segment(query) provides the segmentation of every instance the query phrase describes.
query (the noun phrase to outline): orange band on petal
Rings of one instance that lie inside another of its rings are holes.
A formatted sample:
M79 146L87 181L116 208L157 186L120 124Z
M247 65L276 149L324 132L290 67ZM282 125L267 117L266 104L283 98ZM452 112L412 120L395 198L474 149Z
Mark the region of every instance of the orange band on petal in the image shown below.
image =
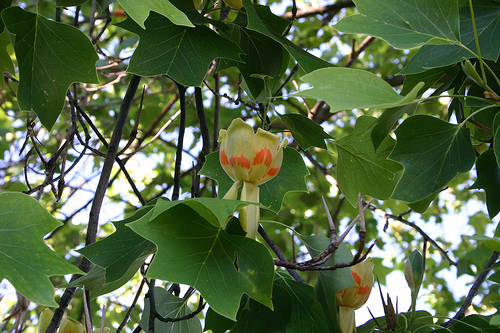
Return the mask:
M229 161L227 155L226 156L225 150L221 150L220 153L220 160L221 164L225 164L225 165L229 164Z
M280 169L279 167L277 168L272 168L268 170L267 175L271 176L275 176L279 173Z
M244 168L249 169L250 169L250 160L247 158L242 154L238 157L230 157L229 159L229 163L231 166L238 165Z
M359 287L358 291L356 292L360 295L366 295L370 293L371 292L371 288L370 285L366 285L365 287Z
M359 286L361 282L361 277L356 273L352 271L352 275L355 281Z
M253 165L261 164L264 163L268 168L271 164L272 160L272 154L268 147L266 146L263 148L258 152L257 153L253 162Z

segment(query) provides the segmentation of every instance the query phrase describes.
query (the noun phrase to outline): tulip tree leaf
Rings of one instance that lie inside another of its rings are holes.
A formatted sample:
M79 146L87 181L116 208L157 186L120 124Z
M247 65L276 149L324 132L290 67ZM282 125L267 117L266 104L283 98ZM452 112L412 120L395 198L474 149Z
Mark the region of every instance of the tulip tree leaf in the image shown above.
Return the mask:
M289 192L294 192L298 191L307 192L307 186L304 178L310 174L300 155L295 149L289 148L284 148L283 155L283 162L280 171L277 176L265 183L259 186L260 190L260 203L275 213L279 212L285 195ZM225 172L222 167L219 160L219 152L214 152L206 156L206 161L199 173L217 181L219 186L218 191L218 197L222 198L234 182Z
M9 32L15 36L13 44L19 67L18 103L22 110L33 110L38 116L43 125L49 129L53 126L64 105L67 89L74 82L98 83L95 65L98 57L89 39L79 30L71 26L46 19L39 15L25 11L16 6L5 9L2 13L2 18Z
M319 100L323 100L330 105L332 112L348 109L361 108L388 108L408 104L414 100L424 83L417 84L406 96L402 96L395 92L393 88L386 82L375 74L363 70L342 67L322 68L301 77L302 81L311 84L314 88L293 94L297 96L314 98Z
M290 131L293 137L304 151L312 146L321 148L327 150L325 139L333 139L330 135L326 133L320 125L305 116L301 114L284 114L279 116Z
M281 272L276 274L275 284L283 288L288 292L292 299L291 303L292 307L291 320L287 327L287 332L299 332L324 333L326 325L325 318L320 303L315 300L314 291L313 287L296 281L289 277L289 275Z
M162 15L152 12L145 22L146 30L142 29L137 23L129 19L117 25L140 36L140 41L130 61L127 71L142 76L168 75L177 82L187 86L200 86L213 60L217 58L224 58L236 61L241 61L239 56L242 52L238 45L222 37L207 27L202 25L192 28L176 25Z
M157 203L152 213L152 219L156 218L165 211L179 204L191 207L203 216L205 220L209 222L216 227L220 227L225 228L228 221L228 217L232 215L232 213L247 205L247 203L241 201L212 198L202 198L188 199L180 201L170 201L162 197Z
M197 207L191 207L187 205L176 205L153 218L152 212L147 213L144 217L127 225L140 235L156 244L158 249L156 255L147 272L148 277L191 285L200 291L202 295L217 313L235 320L242 295L246 294L261 303L272 308L272 303L271 299L274 268L272 257L264 245L250 238L228 234L220 227L216 227L202 216L205 210L197 211Z
M379 37L396 47L405 49L419 46L435 38L443 40L447 42L451 41L456 42L460 41L459 32L459 13L457 1L424 0L415 1L395 0L378 1L374 0L354 0L359 13L345 17L336 24L333 28L346 33L361 33Z
M131 280L141 267L148 256L139 257L130 262L128 262L122 274L115 279L108 279L106 275L109 273L109 269L104 268L94 264L92 270L85 275L61 287L79 287L83 286L90 291L91 299L94 299L102 295L107 294L121 287Z
M498 166L494 151L492 150L488 150L479 156L476 164L477 176L477 180L471 187L471 189L484 189L486 193L486 202L490 218L494 218L500 211L500 169Z
M155 0L143 0L139 1L133 0L117 0L117 1L131 18L140 25L142 29L146 29L145 22L150 14L151 13L155 12L169 19L174 24L179 26L194 27L194 26L183 12L175 7L170 1L166 0L161 1Z
M176 318L185 316L192 313L188 306L187 300L175 296L171 293L163 288L159 287L154 287L155 301L155 311L163 317ZM196 315L192 318L175 322L162 322L155 318L153 332L172 332L195 333L201 333L202 331L200 320ZM147 299L144 303L144 310L141 317L140 325L144 332L149 332L150 303Z
M111 282L121 278L129 268L130 264L136 261L137 259L153 252L156 248L155 244L151 242L132 231L129 227L125 226L126 223L132 222L142 217L153 209L154 205L149 204L139 210L131 217L119 222L113 222L116 229L114 233L102 240L87 246L77 251L87 257L90 261L106 270L106 282Z
M471 143L469 129L443 121L435 117L424 115L417 115L408 118L401 124L395 132L397 136L397 143L389 158L399 162L404 165L405 170L392 196L393 198L409 202L414 202L425 198L443 187L459 173L468 172L475 163L475 153Z
M442 45L425 45L420 48L410 60L406 67L400 73L405 74L419 73L431 68L442 67L454 64L461 61L464 58L475 58L477 53L476 43L469 5L469 2L464 1L460 8L460 44ZM485 0L483 1L473 1L474 14L479 44L482 58L495 61L498 59L500 52L500 41L496 37L500 32L500 2L493 0Z
M390 197L396 185L395 174L402 169L400 164L386 158L394 146L394 141L389 135L381 142L376 152L371 141L370 128L376 119L369 116L363 116L358 119L353 133L334 142L338 152L337 171L337 180L340 188L345 196L353 206L357 206L358 194L369 195L379 199L386 199Z
M54 288L49 279L50 276L63 275L75 273L83 274L79 269L62 258L44 244L43 237L63 223L57 220L36 200L25 194L13 192L0 193L0 245L0 280L6 278L19 292L32 301L41 305L54 307L58 306L54 301Z
M247 28L258 32L271 38L282 45L295 59L306 73L313 71L319 68L328 67L333 65L307 52L286 38L283 33L289 24L289 21L275 15L271 12L268 6L255 5L249 0L242 0L247 13L248 21Z
M4 30L0 35L0 73L9 72L7 73L15 74L15 71L13 63L11 58L9 54L6 49L6 48L10 43L10 39L9 39L7 31ZM0 86L3 87L5 86L5 80L0 80Z
M493 129L494 133L493 140L493 148L496 158L497 164L500 165L500 113L495 116L493 123Z

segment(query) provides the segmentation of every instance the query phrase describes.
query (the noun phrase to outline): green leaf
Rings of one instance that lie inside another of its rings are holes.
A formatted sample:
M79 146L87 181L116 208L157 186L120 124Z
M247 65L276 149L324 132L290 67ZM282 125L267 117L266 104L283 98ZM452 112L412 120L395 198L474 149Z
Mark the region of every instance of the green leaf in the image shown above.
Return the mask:
M154 219L167 210L179 204L188 206L195 210L214 226L225 228L228 221L228 217L233 213L248 204L244 202L236 200L230 200L214 198L200 198L188 199L180 201L170 201L162 197L157 203L152 213L151 219Z
M147 215L140 219L127 225L143 237L155 243L158 249L157 253L148 270L147 276L173 282L187 284L197 288L213 309L220 314L235 320L241 296L245 294L267 306L272 307L271 295L274 272L274 265L269 252L264 245L249 238L227 234L221 227L216 227L204 218L196 209L185 205L176 205L154 218Z
M468 50L477 54L477 48L472 23L470 10L468 1L463 1L460 10L460 44L444 45L423 45L410 60L406 67L399 74L409 74L422 72L431 68L442 67L454 64L459 62L464 58L475 58L476 56ZM500 53L500 41L497 37L500 33L500 2L493 0L483 0L481 1L473 1L475 19L482 59L497 61Z
M283 33L290 22L273 14L268 6L255 5L249 0L242 0L247 13L248 19L248 23L247 28L258 32L271 38L282 45L294 58L305 72L308 73L319 68L328 67L333 65L307 52L286 38Z
M288 291L278 285L274 284L272 297L274 310L269 309L261 304L250 299L238 315L236 324L230 329L231 333L239 333L254 332L265 333L286 332L286 325L291 321L292 305L292 299Z
M405 96L398 95L391 86L381 78L374 74L364 70L340 67L326 68L319 69L301 77L302 81L311 84L314 88L293 94L297 96L314 98L319 100L323 100L329 104L332 112L348 109L361 108L388 108L408 104L414 100L424 83L418 84Z
M214 333L225 333L233 327L236 323L236 322L215 312L212 308L209 308L206 314L205 319L205 325L204 330L207 331L211 330ZM274 287L273 290L274 293Z
M175 7L170 1L166 0L161 1L153 0L143 0L139 1L133 0L117 0L117 1L131 18L133 20L139 24L142 29L146 29L145 21L153 12L157 13L169 19L173 24L178 26L193 27L194 26L183 12Z
M397 136L397 143L389 158L404 164L405 170L391 197L408 202L418 201L441 189L459 173L466 172L470 170L474 164L475 158L475 153L471 143L469 130L458 125L451 124L434 117L425 115L418 115L407 118L395 132Z
M321 148L327 150L325 139L333 139L330 135L326 133L320 125L305 116L301 114L283 114L279 116L280 118L290 131L294 138L303 150L306 150L312 146Z
M87 246L77 251L87 257L90 261L106 270L106 274L105 278L107 283L118 280L129 270L129 266L137 260L142 257L144 262L144 256L154 252L156 247L155 244L138 235L125 225L126 223L133 222L151 212L154 206L150 204L140 209L131 217L122 221L117 222L113 222L116 232L102 240Z
M4 73L6 72L10 73L14 75L15 73L14 65L10 56L6 49L6 47L10 44L10 40L7 31L4 30L0 35L0 73ZM0 80L0 85L1 87L5 87L5 80Z
M175 296L163 288L159 287L154 287L155 301L155 308L158 314L165 318L179 318L191 314L192 312L189 308L186 300ZM192 318L175 322L162 322L156 318L154 321L154 327L153 332L172 332L193 333L202 332L202 326L198 317L195 316ZM150 306L149 298L144 300L144 310L141 318L140 325L144 332L149 332L150 330L149 324Z
M489 150L480 155L476 163L477 179L470 189L484 189L486 193L486 202L490 219L493 218L500 212L500 169L498 166L494 151L493 150Z
M279 212L285 195L289 192L307 192L307 186L304 178L310 174L300 154L295 149L289 148L284 148L283 157L283 162L280 171L277 176L260 186L260 203L275 213ZM220 164L219 157L219 152L214 152L206 156L206 161L199 173L217 181L219 186L218 191L218 197L221 199L233 184L233 180L227 175Z
M65 7L74 6L78 6L88 1L89 0L60 0L57 4L58 7Z
M351 273L350 267L329 271L318 271L315 289L316 298L322 306L326 321L330 332L341 332L337 322L337 308L335 298L338 292L346 288L356 285ZM320 236L309 236L307 237L301 237L308 250L312 257L319 255L323 251L331 244L331 238ZM353 256L345 244L341 244L333 256L321 266L331 266L337 263L346 262L352 262Z
M133 278L148 256L142 256L144 257L139 257L128 263L120 276L116 276L116 279L108 279L107 276L109 270L94 264L92 270L86 275L79 278L61 287L79 287L83 286L90 291L91 299L95 299L99 296L107 294L121 287Z
M376 152L371 141L370 128L375 121L375 117L365 116L361 116L357 121L353 133L334 142L338 152L337 171L337 180L340 188L345 196L353 206L357 206L358 194L365 195L369 195L379 199L386 199L390 197L396 185L395 174L402 169L400 164L386 158L394 146L394 141L390 136L386 136Z
M219 57L239 61L241 50L238 45L220 36L205 26L197 26L193 28L176 25L166 18L153 11L145 22L146 30L144 30L132 20L127 20L117 25L140 36L140 42L131 59L127 71L142 76L167 75L179 83L188 86L200 86L213 60Z
M411 328L411 332L421 332L419 333L436 332L431 328L434 326L433 317L429 312L421 310L422 311L415 311L414 316L414 320L413 324ZM376 328L381 327L386 327L386 321L385 317L380 317L373 319L358 327L357 328L357 333L370 333L374 332ZM398 325L395 331L399 332L409 330L406 326L410 320L411 312L404 313L400 313L398 316Z
M459 31L459 18L458 1L422 0L417 1L395 0L380 1L374 0L354 0L359 14L347 16L334 25L335 29L347 33L361 33L379 37L396 47L405 49L419 46L426 43L435 38L447 41L460 42Z
M2 12L2 18L9 32L15 36L13 44L19 66L18 104L22 110L33 110L46 128L51 129L64 105L67 89L74 82L98 83L95 64L98 59L97 55L89 39L79 30L71 26L46 19L39 15L27 12L18 7L9 7Z
M500 165L500 113L499 113L494 117L493 126L493 134L494 132L493 141L493 149L495 154L496 160L498 165Z
M245 86L252 100L266 102L273 92L267 90L274 90L274 86L279 80L287 68L289 61L289 54L279 43L268 37L258 32L254 31L232 24L229 32L229 39L236 43L240 46L244 53L241 57L242 62L238 62L230 61L227 66L233 66L237 67L244 79ZM266 78L270 81L272 87L266 87Z
M295 333L307 332L316 333L324 333L326 325L325 318L320 303L314 300L314 288L308 285L296 281L292 279L285 273L276 273L275 284L285 289L291 297L292 310L290 323L287 326L286 332Z
M6 278L19 292L32 301L41 305L53 307L58 306L54 301L54 289L49 279L50 276L63 275L74 273L84 274L79 269L60 257L56 253L46 246L43 240L44 236L62 224L51 215L39 202L27 195L20 193L10 192L12 193L0 193L0 244L2 244L0 252L0 280Z
M466 239L472 239L478 241L483 241L484 245L490 249L497 252L500 252L500 238L498 237L489 237L481 235L475 235L471 236L462 236Z

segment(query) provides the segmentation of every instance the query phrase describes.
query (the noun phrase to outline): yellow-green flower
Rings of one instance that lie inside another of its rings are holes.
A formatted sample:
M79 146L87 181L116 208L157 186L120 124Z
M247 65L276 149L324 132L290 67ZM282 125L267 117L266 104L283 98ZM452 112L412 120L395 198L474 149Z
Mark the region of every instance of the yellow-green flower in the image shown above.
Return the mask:
M370 295L374 280L373 270L374 266L373 259L369 258L366 260L351 267L351 273L357 285L339 291L336 295L336 303L339 308L339 316L338 314L339 324L343 333L352 333L355 326L355 322L354 311L366 303Z

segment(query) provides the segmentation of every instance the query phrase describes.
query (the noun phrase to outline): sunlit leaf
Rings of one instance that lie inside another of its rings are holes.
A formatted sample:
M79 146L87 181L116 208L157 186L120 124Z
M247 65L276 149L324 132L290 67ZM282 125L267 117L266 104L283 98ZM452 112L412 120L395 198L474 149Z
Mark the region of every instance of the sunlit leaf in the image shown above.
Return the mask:
M158 249L157 253L147 272L148 277L191 285L200 291L211 307L221 315L235 319L242 295L246 294L257 301L267 306L272 307L271 297L274 272L274 265L269 252L264 245L246 237L227 234L221 227L216 227L205 219L200 213L193 208L186 205L175 205L153 219L150 211L142 219L126 224L143 237L155 243Z
M155 12L164 16L170 20L174 25L190 27L194 27L194 26L183 12L175 7L170 1L166 0L161 1L153 0L143 0L139 1L133 0L117 0L117 1L131 18L141 26L141 28L146 29L145 22L151 12Z
M397 136L397 143L389 158L404 164L405 170L393 194L393 198L411 202L419 201L442 188L459 173L466 172L470 170L474 164L475 158L475 153L471 143L469 130L459 125L454 125L431 116L418 115L407 118L395 132Z
M33 110L38 116L43 125L48 129L52 128L64 105L66 92L69 86L75 82L98 83L95 64L98 59L97 55L89 39L79 30L72 26L52 21L33 13L27 12L18 7L9 7L2 12L2 18L9 32L14 36L13 43L19 66L18 102L21 109L26 111Z
M395 0L378 1L374 0L353 0L360 14L347 16L335 24L334 28L345 33L363 33L381 38L398 48L411 48L419 46L434 38L450 41L459 41L459 20L458 1L422 0L417 1Z
M54 307L58 305L54 301L54 289L49 279L50 276L63 275L74 273L83 273L79 269L60 257L44 244L43 237L62 224L51 215L39 202L27 195L20 193L10 192L12 193L0 193L0 245L0 280L6 278L19 292L32 301L39 304Z
M423 83L416 85L406 96L402 96L395 92L391 86L381 78L374 74L364 70L340 67L326 68L319 69L302 77L302 81L311 84L314 88L295 93L295 95L323 100L329 104L332 112L348 109L363 108L388 108L408 104L415 99Z

